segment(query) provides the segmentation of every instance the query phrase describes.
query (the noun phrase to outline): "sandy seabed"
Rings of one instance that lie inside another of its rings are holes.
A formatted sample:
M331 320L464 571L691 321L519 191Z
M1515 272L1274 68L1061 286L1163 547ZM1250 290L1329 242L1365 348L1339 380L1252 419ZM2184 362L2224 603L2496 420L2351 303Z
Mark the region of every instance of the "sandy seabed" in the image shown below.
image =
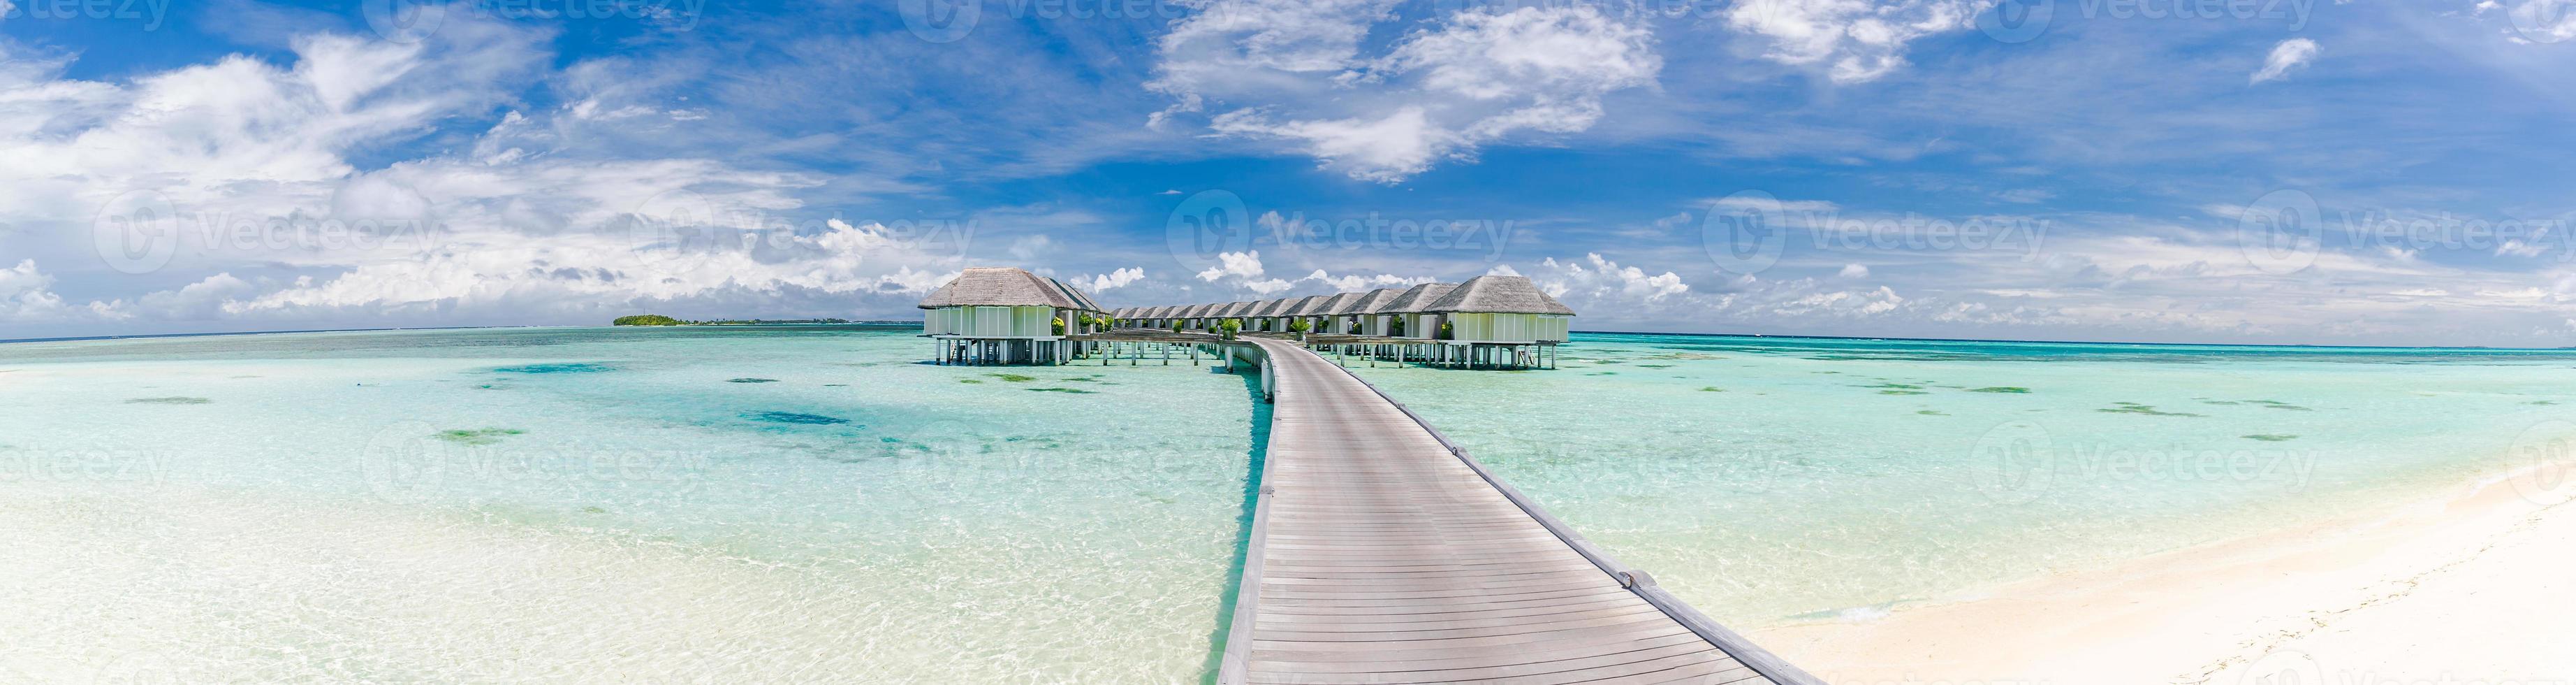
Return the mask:
M2201 683L2258 685L2576 684L2576 505L2576 465L2554 463L2460 486L2442 495L2353 517L2159 554L2104 568L2074 571L1987 589L1947 601L1905 607L1871 620L1790 625L1754 632L1754 640L1831 683L2059 683L2064 684Z

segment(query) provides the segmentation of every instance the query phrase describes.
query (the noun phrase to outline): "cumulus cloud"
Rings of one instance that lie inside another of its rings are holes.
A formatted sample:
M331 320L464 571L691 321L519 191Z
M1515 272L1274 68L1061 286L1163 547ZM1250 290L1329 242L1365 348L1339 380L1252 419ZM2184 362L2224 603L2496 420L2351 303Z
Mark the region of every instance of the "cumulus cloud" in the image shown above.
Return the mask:
M1200 280L1212 282L1230 276L1242 279L1257 279L1263 275L1264 269L1259 253L1255 251L1223 252L1218 255L1218 264L1196 274Z
M142 316L171 320L298 320L353 324L395 314L403 325L442 320L525 320L554 313L621 310L632 303L777 303L830 312L875 298L904 299L935 286L962 265L964 236L797 217L807 209L796 194L823 181L800 173L745 170L710 159L605 156L560 146L579 126L624 126L647 113L586 98L549 113L510 112L458 151L361 167L353 159L399 148L454 118L479 116L540 76L547 32L451 14L440 32L419 43L398 44L327 33L299 36L285 65L241 54L112 83L63 79L68 59L6 53L0 72L14 125L0 132L0 176L15 191L0 195L0 224L14 228L12 249L97 265L92 226L148 218L171 258L157 270L198 279L184 286L81 305L65 303L31 259L0 273L0 318L61 321Z
M1837 273L1838 277L1850 279L1855 278L1864 278L1868 276L1871 271L1864 265L1855 263L1846 265Z
M1561 262L1551 257L1539 264L1539 275L1532 276L1533 282L1552 296L1563 298L1572 297L1589 302L1637 304L1652 303L1689 292L1689 286L1671 271L1652 275L1638 267L1620 265L1593 252L1580 260Z
M1359 179L1392 182L1424 172L1443 159L1471 159L1481 146L1530 134L1563 134L1587 130L1604 115L1603 96L1614 91L1652 85L1662 65L1647 28L1608 15L1588 5L1462 10L1399 38L1383 55L1363 55L1362 43L1372 26L1393 19L1389 2L1307 2L1303 0L1221 0L1175 25L1158 46L1162 59L1150 88L1174 97L1174 104L1152 120L1159 127L1186 115L1208 113L1207 126L1220 135L1285 142L1330 168Z
M60 315L68 309L61 298L49 290L54 279L38 270L33 259L27 259L8 269L0 269L0 320L13 319L30 319Z
M1104 291L1122 287L1142 280L1145 274L1141 267L1128 267L1114 270L1110 273L1093 276L1086 280L1078 279L1078 282L1093 292Z
M1994 4L1992 0L1745 0L1732 5L1723 18L1731 30L1768 39L1764 57L1785 64L1800 66L1819 65L1835 83L1856 83L1878 79L1906 65L1905 52L1909 43L1925 36L1972 28L1975 15Z
M2310 63L2319 52L2320 47L2315 41L2305 38L2294 38L2279 42L2269 53L2262 67L2249 77L2249 84L2256 84L2285 78L2290 71L2303 67Z

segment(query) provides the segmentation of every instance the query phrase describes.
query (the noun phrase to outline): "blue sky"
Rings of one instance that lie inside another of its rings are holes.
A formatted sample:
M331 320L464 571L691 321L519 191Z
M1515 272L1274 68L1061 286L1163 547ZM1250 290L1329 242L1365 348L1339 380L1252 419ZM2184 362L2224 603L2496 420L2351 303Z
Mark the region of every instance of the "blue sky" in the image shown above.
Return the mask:
M2567 200L2576 110L2576 8L2566 1L1746 0L1739 2L1024 1L812 3L520 1L452 4L9 0L0 45L0 338L309 328L600 323L616 315L904 318L920 295L966 265L1021 265L1082 283L1112 306L1219 301L1522 273L1578 309L1583 329L2023 339L2556 346L2576 337L2576 204Z

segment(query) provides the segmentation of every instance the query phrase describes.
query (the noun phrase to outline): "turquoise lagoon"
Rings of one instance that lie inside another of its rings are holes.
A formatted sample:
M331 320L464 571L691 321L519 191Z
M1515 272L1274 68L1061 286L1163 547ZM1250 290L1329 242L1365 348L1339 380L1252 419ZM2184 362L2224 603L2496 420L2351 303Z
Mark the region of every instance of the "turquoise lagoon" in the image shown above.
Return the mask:
M926 366L927 346L901 327L751 327L323 333L0 344L0 518L25 534L0 542L0 680L88 681L153 673L179 681L545 681L1198 682L1223 628L1264 417L1244 379L1177 362L1004 369ZM2504 470L2516 436L2554 431L2576 406L2576 353L2525 351L2080 345L1579 334L1557 371L1496 373L1384 367L1356 368L1599 542L1737 627L1864 618L1902 602L1947 599L1995 584L2363 510Z

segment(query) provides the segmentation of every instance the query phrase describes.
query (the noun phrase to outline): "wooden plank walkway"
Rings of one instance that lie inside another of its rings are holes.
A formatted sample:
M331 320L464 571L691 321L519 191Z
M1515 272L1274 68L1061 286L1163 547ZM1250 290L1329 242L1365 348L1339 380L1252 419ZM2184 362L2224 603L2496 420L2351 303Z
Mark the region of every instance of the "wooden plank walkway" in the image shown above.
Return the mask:
M1416 416L1349 373L1291 341L1254 340L1266 353L1275 406L1245 571L1219 680L1223 685L1283 683L1726 683L1802 685L1818 682L1670 597L1644 573L1625 568L1504 484Z

